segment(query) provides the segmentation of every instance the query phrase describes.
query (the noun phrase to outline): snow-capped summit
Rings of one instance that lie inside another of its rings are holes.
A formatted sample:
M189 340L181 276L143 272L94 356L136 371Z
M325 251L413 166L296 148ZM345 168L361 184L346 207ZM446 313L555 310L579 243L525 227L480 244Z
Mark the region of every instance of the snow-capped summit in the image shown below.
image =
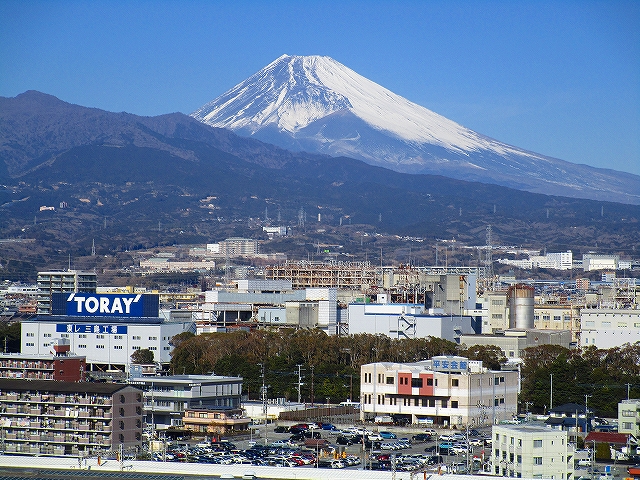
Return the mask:
M404 98L367 79L333 59L325 56L295 56L283 55L247 79L191 114L194 118L212 126L230 129L241 135L250 136L285 148L353 157L373 164L407 173L436 173L455 178L493 183L549 194L604 199L618 198L621 193L629 196L628 203L638 203L622 176L610 171L574 164L523 150L479 134ZM635 177L636 184L640 186L640 177Z

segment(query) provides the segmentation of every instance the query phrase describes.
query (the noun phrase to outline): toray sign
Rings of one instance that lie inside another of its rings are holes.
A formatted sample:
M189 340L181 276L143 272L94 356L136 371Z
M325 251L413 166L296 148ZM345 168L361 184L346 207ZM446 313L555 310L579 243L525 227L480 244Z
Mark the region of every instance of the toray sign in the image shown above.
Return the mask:
M66 308L67 315L72 316L80 315L81 316L126 316L139 317L143 316L143 304L141 294L102 294L72 293L67 297Z

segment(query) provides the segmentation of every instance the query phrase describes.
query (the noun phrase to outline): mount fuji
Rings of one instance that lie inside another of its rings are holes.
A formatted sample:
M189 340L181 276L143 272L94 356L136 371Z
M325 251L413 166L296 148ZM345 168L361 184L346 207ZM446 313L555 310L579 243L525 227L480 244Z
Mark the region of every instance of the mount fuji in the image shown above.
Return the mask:
M208 125L229 129L240 135L252 137L291 150L350 157L399 172L438 174L452 178L496 184L538 193L636 204L640 204L640 176L573 163L524 150L484 136L406 99L369 80L331 58L324 56L295 56L283 55L250 77L192 113L192 117Z

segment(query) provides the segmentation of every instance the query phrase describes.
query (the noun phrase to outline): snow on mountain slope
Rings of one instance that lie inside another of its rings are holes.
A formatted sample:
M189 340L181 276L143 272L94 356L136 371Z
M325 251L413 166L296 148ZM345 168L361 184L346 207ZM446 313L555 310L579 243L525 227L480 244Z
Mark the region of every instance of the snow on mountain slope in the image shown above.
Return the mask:
M512 147L495 141L491 141L456 123L400 96L371 81L329 57L317 56L292 56L284 55L218 98L202 107L190 115L209 125L237 130L248 130L252 133L267 125L274 124L281 130L294 134L314 121L341 110L348 110L372 127L392 134L405 141L438 145L454 151L483 150L488 149L500 154L515 151Z
M410 101L369 80L329 57L283 55L247 79L191 114L196 119L211 126L231 129L238 134L249 136L290 149L357 158L368 163L407 173L433 173L460 179L492 183L540 193L636 203L640 203L640 177L571 163L520 149L482 135Z

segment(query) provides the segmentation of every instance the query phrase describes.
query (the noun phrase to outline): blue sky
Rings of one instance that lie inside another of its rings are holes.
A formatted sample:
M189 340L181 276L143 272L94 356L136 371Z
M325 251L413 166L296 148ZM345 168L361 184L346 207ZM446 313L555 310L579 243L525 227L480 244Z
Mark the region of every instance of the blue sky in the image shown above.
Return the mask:
M347 0L265 1L171 1L1 0L0 5L0 96L11 97L33 88L69 102L108 110L153 115L178 111L188 113L203 105L283 54L328 55L388 89L476 131L515 146L574 162L640 174L640 1L559 1L442 1L351 1Z

